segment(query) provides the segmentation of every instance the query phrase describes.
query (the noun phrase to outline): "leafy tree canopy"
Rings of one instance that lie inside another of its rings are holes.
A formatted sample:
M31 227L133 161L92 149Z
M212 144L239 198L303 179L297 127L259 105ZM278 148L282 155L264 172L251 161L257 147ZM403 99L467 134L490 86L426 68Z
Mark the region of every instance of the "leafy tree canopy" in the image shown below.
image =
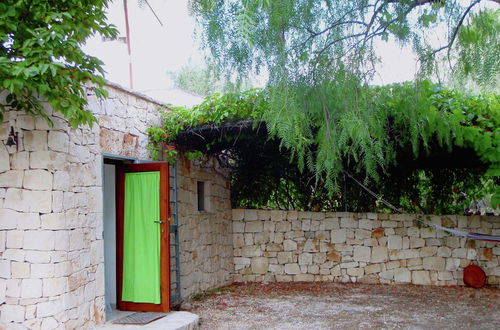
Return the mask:
M72 125L89 124L96 120L90 111L85 110L87 87L91 88L98 97L105 96L102 62L96 58L85 54L80 47L88 38L97 32L106 37L116 37L117 30L106 22L105 11L107 0L91 0L83 1L75 0L55 1L33 0L4 0L0 4L0 87L8 91L6 103L0 104L0 120L2 120L4 109L8 106L47 118L39 99L47 101L55 110L63 114Z
M327 126L321 125L322 111L311 112L319 117L299 123L311 133L310 141L295 141L308 145L305 158L294 157L295 151L289 141L302 138L300 134L294 135L297 124L283 129L293 135L283 139L258 136L238 131L232 137L216 133L212 139L201 137L202 144L197 147L196 152L218 153L229 148L236 171L233 177L233 201L244 206L274 206L310 209L317 207L324 209L341 208L347 202L358 211L374 210L374 203L357 189L346 189L343 171L347 171L368 184L375 185L374 190L412 210L423 212L457 212L465 201L461 192L465 192L471 199L494 193L493 206L499 203L498 179L500 167L500 98L496 95L465 95L428 82L397 84L381 87L368 87L353 80L345 87L346 77L340 77L341 84L336 80L327 82L311 96L307 108L315 108L320 101L332 109ZM202 104L191 109L176 108L163 114L164 126L149 129L154 150L159 150L163 142L175 142L181 131L202 125L218 126L223 123L249 119L259 121L266 118L274 91L269 87L264 90L250 90L244 93L216 94L206 98ZM355 109L342 109L343 102L351 103L357 99ZM327 192L331 199L324 199ZM195 132L194 138L201 136Z
M428 83L417 83L400 88L369 89L365 86L371 81L378 60L375 49L377 40L395 39L403 45L411 45L419 57L420 77L435 78L442 67L446 66L456 79L473 79L487 92L497 85L500 71L498 1L480 0L461 1L411 0L275 0L191 0L191 7L199 22L204 47L210 52L213 65L227 74L236 73L244 76L251 72L261 72L268 75L267 98L268 105L263 115L271 134L281 140L282 146L290 150L300 169L306 169L316 174L316 181L323 177L329 192L337 192L340 187L341 170L349 164L354 164L369 178L377 179L396 158L396 150L402 145L412 148L414 154L422 152L435 143L449 146L467 143L475 145L475 150L488 149L487 155L479 152L480 157L492 158L486 161L498 168L498 133L476 130L473 125L462 125L462 110L452 108L457 99L454 95L450 104L441 103L441 99L448 99L446 93L432 94ZM463 99L467 106L498 109L498 98L494 96ZM485 124L496 128L494 116L489 115L483 119ZM397 128L386 129L391 116L389 123ZM477 139L470 135L478 133Z

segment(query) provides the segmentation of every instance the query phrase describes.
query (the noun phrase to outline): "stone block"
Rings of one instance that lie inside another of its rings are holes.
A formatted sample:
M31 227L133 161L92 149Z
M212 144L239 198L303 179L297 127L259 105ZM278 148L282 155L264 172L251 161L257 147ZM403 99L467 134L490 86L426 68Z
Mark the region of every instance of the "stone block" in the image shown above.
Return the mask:
M427 258L423 258L423 266L424 270L444 271L445 269L445 259L441 257L425 257Z
M436 230L432 229L434 228L426 227L425 227L420 229L420 237L423 238L435 238L436 236Z
M64 293L68 291L68 278L66 277L60 277L58 278L51 278L43 279L43 296L46 297L51 297L59 295Z
M276 275L276 281L279 282L292 282L293 280L293 276L289 275Z
M52 194L42 191L34 191L12 188L7 190L6 196L5 198L4 207L7 208L23 212L29 212L50 213L52 209Z
M24 176L24 171L22 170L10 170L0 174L0 187L7 188L21 188Z
M308 265L312 264L313 255L310 253L301 253L303 254L299 254L298 259L298 264L301 265Z
M303 251L306 252L319 252L320 246L318 240L312 239L307 239L303 247Z
M25 262L12 262L11 265L11 278L15 279L22 278L29 278L30 276L30 264Z
M269 266L268 258L262 257L253 257L251 261L251 268L253 273L256 274L265 274L268 272Z
M371 274L380 272L381 269L380 264L373 264L365 266L365 274Z
M429 285L431 284L429 272L424 270L425 271L413 271L412 274L412 283L416 285Z
M259 220L263 220L266 221L271 219L271 212L268 210L257 210L257 217Z
M11 278L11 261L9 260L0 260L0 278L9 279Z
M24 249L31 250L53 250L55 245L55 231L34 231L30 230L25 232L24 243L23 242Z
M245 209L244 211L245 221L253 221L258 219L257 214L257 210L253 209Z
M6 293L7 281L3 279L0 279L0 305L4 304L6 300Z
M405 250L400 250L397 254L397 258L400 259L409 259L418 258L420 255L419 250L415 249L409 249Z
M440 257L451 257L451 249L448 247L439 247L437 251L437 256Z
M236 221L244 220L244 209L232 209L232 220L238 220Z
M447 271L442 271L444 272L438 272L438 280L442 281L446 281L453 280L453 274L451 272Z
M51 171L54 170L66 170L68 166L67 154L54 152L55 151L34 151L30 153L30 169L47 169Z
M242 249L242 256L245 257L257 257L262 255L262 252L259 246L255 246L251 245L253 246L244 246Z
M22 248L23 244L24 235L24 231L12 230L8 231L7 230L6 241L4 247L12 249L17 249Z
M358 228L358 221L351 218L346 217L342 217L340 221L340 227L343 228Z
M32 264L31 267L31 277L41 279L46 278L50 278L54 276L54 265L52 264Z
M388 235L388 240L387 245L389 249L394 250L400 250L403 248L402 241L402 237L398 235L390 235L389 237Z
M244 242L244 238L243 234L233 234L233 246L236 248L243 247L245 245Z
M310 282L314 281L314 275L310 274L298 274L294 276L294 281L297 282Z
M276 228L275 223L276 222L270 221L269 220L264 222L264 232L273 233L274 233Z
M5 324L13 322L17 322L19 323L24 321L25 319L25 306L7 304L3 304L5 305L0 306L0 319L1 323Z
M258 245L265 244L269 242L269 233L267 232L261 232L259 233L255 233L254 238L254 244Z
M271 210L270 212L271 220L274 221L281 221L285 219L286 217L286 211L276 210Z
M374 263L378 263L387 261L388 259L388 251L387 247L377 246L376 246L372 248L372 252L370 262Z
M339 229L340 227L339 221L338 218L326 218L324 221L324 229L327 230Z
M241 221L233 221L232 226L233 224L233 232L236 233L244 233L245 231L245 223Z
M57 151L67 153L69 152L69 138L68 134L63 132L57 131L50 131L48 135L48 146L50 150Z
M299 274L301 273L299 265L296 263L288 263L290 264L285 264L285 273L290 275L294 275Z
M41 151L48 150L48 136L47 131L31 130L33 131L25 131L23 140L24 148L29 151Z
M40 218L41 222L41 228L44 229L52 229L50 230L64 229L66 225L66 218L64 213L51 213L47 214L43 214Z
M457 248L453 250L452 251L452 257L455 258L461 258L463 259L467 257L467 249L465 248Z
M58 190L64 191L69 189L70 185L70 176L68 172L66 171L56 171L53 175L53 189Z
M411 242L411 238L419 238L420 236L420 229L416 227L411 227L407 228L407 236L409 236Z
M42 318L55 315L61 312L62 310L62 304L60 299L56 299L58 300L53 300L45 302L38 303L37 306L37 316L38 318Z
M337 230L332 230L331 235L331 242L334 243L344 243L346 242L347 234L345 229L339 229Z
M245 232L251 233L252 232L261 232L263 229L263 222L261 221L253 221L249 222L246 222L245 225Z
M22 280L21 289L21 298L37 298L42 297L42 280L40 279L24 279Z
M428 257L435 256L437 253L438 247L436 246L427 246L420 249L420 257Z
M340 264L340 268L354 268L359 266L359 263L357 262L345 262Z
M270 263L268 271L273 274L284 274L284 267L283 265L271 264Z
M411 283L411 273L408 269L404 268L398 268L393 270L394 277L394 281L397 283Z
M414 248L419 248L425 246L425 240L421 238L415 237L410 237L409 243L409 247L413 249Z
M362 246L355 246L354 249L354 261L356 261L369 262L371 258L371 248ZM358 275L356 276L360 276L362 275ZM352 275L350 276L355 276L353 275Z
M289 240L284 240L283 243L284 251L293 251L297 250L297 243L295 241Z
M279 264L283 264L292 263L292 252L278 252L277 256L278 262Z
M347 275L356 277L360 277L364 275L364 269L362 268L348 268L347 271Z
M10 170L10 160L9 162L10 157L8 152L6 148L3 144L1 145L0 146L0 173Z
M326 253L314 253L313 256L313 263L318 264L322 264L326 262L327 258Z
M30 115L21 115L17 117L16 122L16 126L21 129L30 131L35 129L35 117L34 117Z
M43 319L41 325L41 330L51 330L55 329L59 327L59 324L56 319L52 317L48 317Z
M384 271L379 273L379 277L382 279L389 280L393 280L394 276L394 270L392 269L390 270Z
M291 230L291 222L285 221L280 221L276 222L276 231L279 232L287 232Z
M373 228L373 220L365 219L361 219L363 220L359 220L359 228L371 231Z

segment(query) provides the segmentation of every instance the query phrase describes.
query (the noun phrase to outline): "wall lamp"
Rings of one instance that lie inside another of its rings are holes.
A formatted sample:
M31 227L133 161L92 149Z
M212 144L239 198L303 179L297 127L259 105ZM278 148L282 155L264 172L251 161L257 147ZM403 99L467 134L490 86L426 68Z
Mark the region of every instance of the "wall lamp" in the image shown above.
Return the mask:
M16 145L18 151L18 132L14 132L14 129L11 125L11 129L7 140L6 145L10 147Z

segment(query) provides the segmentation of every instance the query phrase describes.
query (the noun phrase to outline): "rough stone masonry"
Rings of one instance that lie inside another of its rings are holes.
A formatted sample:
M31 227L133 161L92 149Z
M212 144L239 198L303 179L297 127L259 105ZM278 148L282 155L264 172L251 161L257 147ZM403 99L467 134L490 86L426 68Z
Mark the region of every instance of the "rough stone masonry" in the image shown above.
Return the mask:
M449 235L444 232L418 226L412 215L363 213L304 212L267 210L233 209L233 232L235 281L279 281L325 281L379 283L410 283L422 285L463 285L463 268L472 263L479 264L485 271L490 285L496 286L500 285L500 243L476 241ZM432 223L451 228L487 234L500 235L500 217L451 215L430 217Z

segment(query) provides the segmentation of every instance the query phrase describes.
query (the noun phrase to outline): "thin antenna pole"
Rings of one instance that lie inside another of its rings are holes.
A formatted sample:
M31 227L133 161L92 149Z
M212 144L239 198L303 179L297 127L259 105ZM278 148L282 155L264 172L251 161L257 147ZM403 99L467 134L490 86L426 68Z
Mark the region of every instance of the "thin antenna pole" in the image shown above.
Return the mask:
M133 90L132 60L131 50L130 33L129 21L128 17L128 13L127 0L123 0L124 11L125 17L126 37L128 51L129 61L129 88Z

